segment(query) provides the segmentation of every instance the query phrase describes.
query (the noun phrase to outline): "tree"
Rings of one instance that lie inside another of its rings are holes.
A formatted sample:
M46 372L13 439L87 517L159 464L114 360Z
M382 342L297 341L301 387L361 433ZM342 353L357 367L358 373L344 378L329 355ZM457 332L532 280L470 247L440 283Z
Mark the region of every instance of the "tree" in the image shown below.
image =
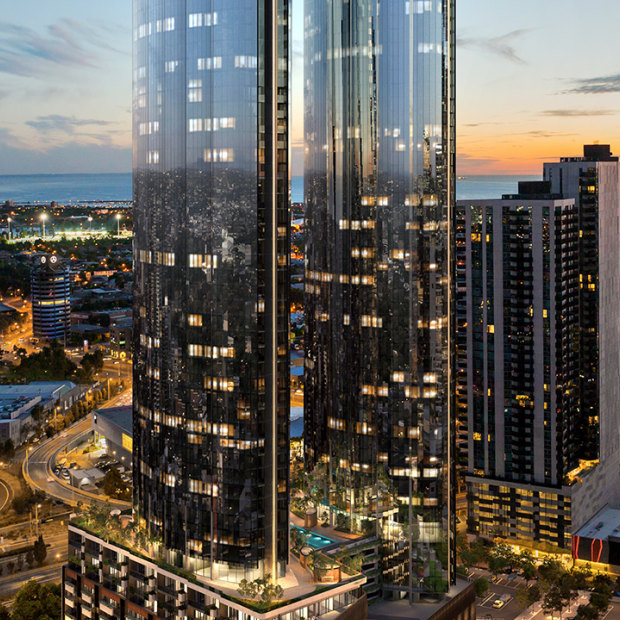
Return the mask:
M9 437L4 444L4 448L3 450L5 457L9 460L13 458L15 454L15 449L13 441Z
M53 584L40 585L36 580L31 580L24 585L16 595L13 605L12 610L11 620L59 620L61 612L61 590L59 585Z
M129 493L129 487L123 480L120 473L116 467L112 467L106 474L102 483L102 487L105 494L111 497L124 498Z
M35 559L33 549L30 549L27 553L26 557L26 561L31 569L34 567L35 563Z
M0 604L0 620L10 620L10 613L8 609L2 604Z
M47 555L47 548L43 538L42 533L38 539L33 546L33 550L34 558L39 566L42 565Z
M475 593L477 597L482 597L488 592L489 588L489 583L487 578L483 577L478 577L474 582Z
M599 617L599 612L590 605L581 605L577 611L577 615L575 616L575 620L597 620Z

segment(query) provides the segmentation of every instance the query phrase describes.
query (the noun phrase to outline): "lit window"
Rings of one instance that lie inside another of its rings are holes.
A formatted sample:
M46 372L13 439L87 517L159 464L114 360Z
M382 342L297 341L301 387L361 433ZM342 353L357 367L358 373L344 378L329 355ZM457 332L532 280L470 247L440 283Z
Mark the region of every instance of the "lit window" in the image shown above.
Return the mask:
M179 62L175 60L171 60L173 61L166 61L165 64L165 72L170 73L174 72L178 66Z
M201 314L190 314L188 317L188 324L191 326L202 326L203 324L203 318Z

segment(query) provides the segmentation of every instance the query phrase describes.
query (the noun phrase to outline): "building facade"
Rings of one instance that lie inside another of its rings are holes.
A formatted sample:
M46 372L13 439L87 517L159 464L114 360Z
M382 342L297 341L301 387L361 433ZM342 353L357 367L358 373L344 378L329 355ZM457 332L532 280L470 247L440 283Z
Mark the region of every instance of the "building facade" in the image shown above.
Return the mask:
M384 540L383 588L397 596L443 592L454 579L454 481L452 377L452 297L454 169L454 6L453 0L361 2L307 0L305 4L306 262L305 295L305 461L326 479L329 518L353 530L372 529Z
M577 431L584 458L597 466L589 468L588 476L580 476L580 483L576 491L579 500L573 499L573 525L576 530L584 525L596 513L607 508L620 508L620 426L618 422L617 405L620 400L620 325L618 319L618 300L620 296L620 166L618 158L613 156L609 145L584 145L583 157L564 157L558 162L544 164L544 178L551 183L552 190L574 199L580 210L579 269L580 370L581 420Z
M31 269L31 293L33 324L33 336L47 340L57 340L65 342L70 328L71 298L71 269L56 254L48 255L35 256Z
M591 358L589 312L583 313L582 294L591 279L584 275L584 265L589 265L593 255L584 246L584 212L574 197L551 192L560 188L547 181L519 184L519 194L505 196L500 200L460 201L457 206L456 243L457 297L457 410L467 438L459 447L467 462L468 530L483 536L539 541L568 548L572 533L602 507L596 493L607 478L592 451L592 437L597 437L598 417L591 417L591 396L584 386L585 363L595 367L599 363ZM615 482L607 490L607 501L613 501ZM615 325L609 339L614 342L618 329ZM618 433L610 428L611 442ZM607 285L615 287L613 278Z
M283 575L288 556L288 415L289 408L288 293L289 204L288 193L288 3L283 0L247 0L209 3L154 0L135 0L134 5L134 479L134 510L141 524L162 539L170 563L220 580Z

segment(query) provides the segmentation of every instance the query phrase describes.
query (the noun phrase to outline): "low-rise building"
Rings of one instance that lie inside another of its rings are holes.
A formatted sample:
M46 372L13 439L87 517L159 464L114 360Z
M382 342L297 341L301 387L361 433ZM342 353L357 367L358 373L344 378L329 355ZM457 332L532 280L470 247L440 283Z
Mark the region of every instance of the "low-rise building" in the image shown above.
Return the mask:
M133 442L132 437L132 405L94 410L92 418L93 427L96 442L104 446L107 450L108 454L112 455L118 461L131 467Z
M23 384L0 385L0 441L12 440L16 446L25 440L32 423L32 411L38 406L45 412L65 413L81 395L82 389L70 381L36 381L28 384Z

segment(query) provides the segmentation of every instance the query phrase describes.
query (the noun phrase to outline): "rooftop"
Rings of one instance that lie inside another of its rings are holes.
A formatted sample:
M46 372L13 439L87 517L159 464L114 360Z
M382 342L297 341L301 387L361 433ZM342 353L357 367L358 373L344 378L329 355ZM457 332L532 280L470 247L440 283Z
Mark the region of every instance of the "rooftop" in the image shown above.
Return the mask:
M41 396L43 400L62 395L77 386L72 381L34 381L27 384L16 384L0 385L0 400L7 400L22 397L30 397Z
M575 536L593 539L604 540L610 537L616 537L620 538L620 509L613 509L609 508L599 513L588 522L579 530L573 535Z
M96 414L106 419L130 434L132 433L132 427L133 409L131 405L126 406L122 406L99 409L95 411Z
M452 600L462 593L471 583L461 579L457 579L456 585L452 586L444 598L432 601L424 601L410 605L408 600L388 601L378 601L369 607L368 616L369 620L428 620L432 619L433 615Z

